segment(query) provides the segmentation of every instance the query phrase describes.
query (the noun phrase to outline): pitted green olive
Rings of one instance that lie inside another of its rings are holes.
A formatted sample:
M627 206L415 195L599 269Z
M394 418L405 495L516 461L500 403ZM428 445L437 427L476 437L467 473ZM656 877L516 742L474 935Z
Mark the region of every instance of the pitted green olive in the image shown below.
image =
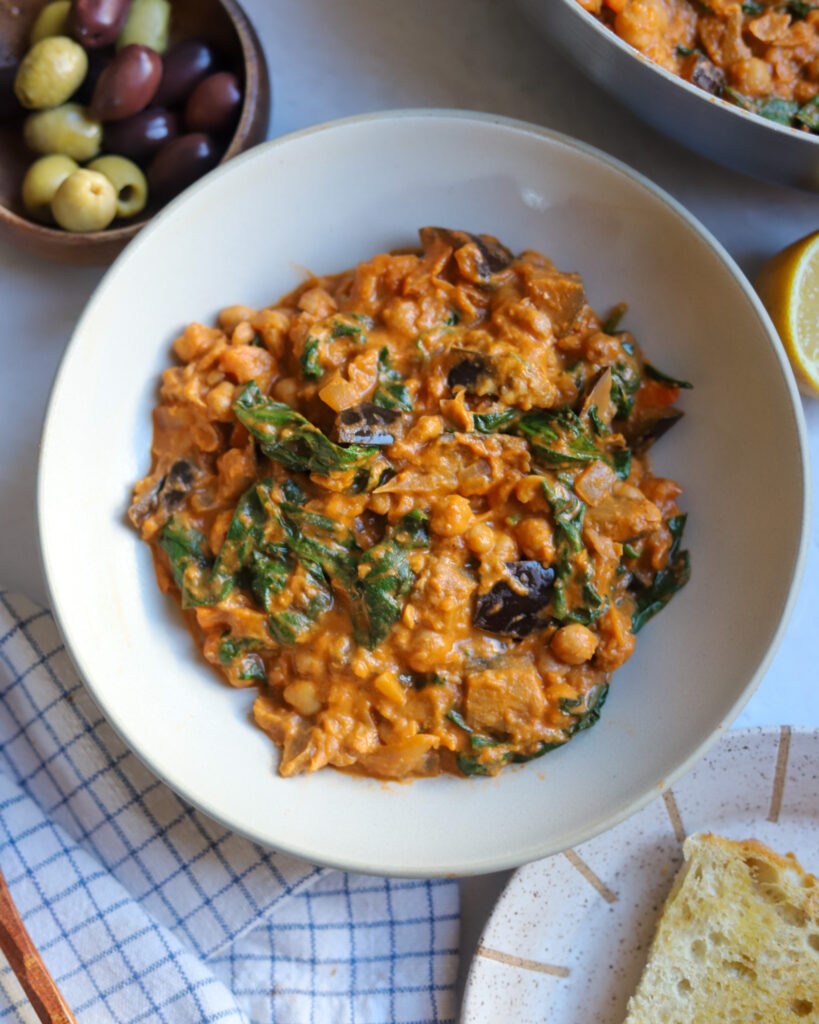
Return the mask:
M54 36L67 35L67 26L68 16L71 4L69 0L55 0L44 7L36 19L31 30L29 41L32 46L43 39Z
M22 184L22 199L27 212L35 219L43 223L52 223L51 203L57 191L65 179L79 168L77 163L69 157L58 154L52 154L40 158L29 167Z
M163 55L167 51L171 7L168 0L133 0L124 26L116 42L117 50L133 43L144 45Z
M85 77L88 67L88 58L82 46L65 36L52 36L41 40L34 45L21 62L15 81L15 93L22 106L29 109L39 109L55 107L65 102L77 89Z
M90 160L97 156L101 148L103 132L101 123L90 118L85 108L77 104L68 103L53 109L38 112L27 117L23 130L24 138L27 145L36 152L46 154L57 153L69 156L79 162Z
M148 188L145 176L137 165L124 157L113 155L105 155L88 164L88 170L96 171L104 175L114 186L117 198L116 212L118 217L129 218L141 212L147 203Z
M57 191L52 202L52 212L57 223L66 230L79 233L102 230L110 224L116 213L116 191L111 182L100 173L86 169L78 169L64 180Z

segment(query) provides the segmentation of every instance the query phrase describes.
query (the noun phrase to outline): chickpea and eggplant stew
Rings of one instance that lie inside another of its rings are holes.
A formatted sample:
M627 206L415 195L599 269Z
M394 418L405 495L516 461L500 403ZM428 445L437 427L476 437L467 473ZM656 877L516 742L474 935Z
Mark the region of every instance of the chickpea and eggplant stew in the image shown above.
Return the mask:
M661 66L710 93L775 122L807 132L819 132L819 4L805 0L639 0L577 0L583 8L597 16L621 38Z
M580 275L560 272L539 252L512 253L492 236L424 227L419 250L382 254L338 275L310 279L271 308L230 307L222 312L218 329L194 323L173 344L181 364L165 370L154 415L153 470L135 489L129 517L152 549L160 587L175 594L203 645L204 655L237 687L258 687L254 719L281 748L280 774L290 776L329 765L391 780L438 773L488 775L553 750L598 720L613 671L631 656L637 632L689 579L677 482L651 474L645 452L682 414L671 406L687 383L670 378L646 361L632 336L619 328L620 306L603 323L587 303Z

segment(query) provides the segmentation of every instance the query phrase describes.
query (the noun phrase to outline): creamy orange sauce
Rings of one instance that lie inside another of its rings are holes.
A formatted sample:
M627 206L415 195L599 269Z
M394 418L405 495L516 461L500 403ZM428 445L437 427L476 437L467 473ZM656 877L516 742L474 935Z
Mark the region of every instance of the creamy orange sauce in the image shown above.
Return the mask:
M539 252L511 253L493 238L440 229L422 229L420 250L380 255L338 275L312 278L270 308L229 307L215 328L192 323L173 345L179 363L164 372L154 419L151 473L136 485L130 517L152 548L159 584L182 600L208 658L234 686L256 686L255 719L281 749L279 771L286 776L331 766L389 779L451 772L486 774L553 749L596 720L612 673L630 657L634 646L633 618L646 618L653 594L662 608L665 577L685 583L688 557L678 551L679 485L651 474L644 451L676 416L677 383L648 368L632 336L602 322L588 304L579 275L560 272Z

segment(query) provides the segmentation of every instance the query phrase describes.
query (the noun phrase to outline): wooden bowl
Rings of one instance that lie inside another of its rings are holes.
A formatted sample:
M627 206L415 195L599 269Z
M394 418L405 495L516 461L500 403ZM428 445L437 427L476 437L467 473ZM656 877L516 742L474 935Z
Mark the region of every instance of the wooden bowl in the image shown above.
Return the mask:
M0 123L0 238L33 254L65 263L94 265L110 263L161 206L149 204L138 220L127 222L115 221L113 226L103 231L77 234L39 224L28 218L19 195L25 171L37 156L27 149L22 140L22 115ZM188 38L200 39L215 46L225 58L228 66L244 83L244 99L236 130L220 161L224 162L262 141L266 137L271 99L268 71L262 47L254 29L236 0L173 0L172 42ZM15 4L0 1L0 90L7 94L13 80L7 69L27 51L30 28L46 0L16 0Z

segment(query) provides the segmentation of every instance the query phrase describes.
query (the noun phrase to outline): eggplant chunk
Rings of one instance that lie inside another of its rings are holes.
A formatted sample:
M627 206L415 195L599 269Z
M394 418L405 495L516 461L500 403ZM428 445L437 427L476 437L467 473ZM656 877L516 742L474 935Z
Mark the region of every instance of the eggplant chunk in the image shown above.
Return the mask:
M726 77L725 72L704 55L699 53L692 55L683 71L683 77L688 79L693 84L711 94L717 96L722 96L726 83Z
M184 459L179 459L173 464L168 472L160 478L152 488L133 503L129 511L129 517L136 526L141 528L145 521L162 508L168 515L181 504L193 485L198 469L195 465Z
M340 412L336 421L337 442L345 444L359 443L378 446L387 446L394 442L397 430L403 418L403 413L397 409L389 409L370 402L365 402Z
M536 629L543 628L548 624L548 617L545 613L552 596L555 571L534 560L505 563L510 575L515 582L515 587L505 580L500 580L485 594L478 596L473 622L477 627L497 634L522 638L528 635Z
M672 408L664 408L659 410L656 416L642 423L638 432L631 440L630 445L634 453L642 455L661 437L683 417L684 413L680 410Z
M470 244L476 245L480 257L476 267L477 276L480 281L487 282L493 275L506 269L514 259L513 253L492 235L477 235L469 232L438 227L425 227L420 229L419 234L422 244L426 250L435 240L440 239L455 250Z
M496 395L498 390L498 383L491 358L485 354L465 349L456 348L452 350L457 360L448 372L447 382L451 391L461 388L469 393L483 396Z
M532 282L532 290L538 306L549 316L556 337L561 338L570 333L586 303L585 289L580 275L576 273L563 273L550 270L541 272Z

